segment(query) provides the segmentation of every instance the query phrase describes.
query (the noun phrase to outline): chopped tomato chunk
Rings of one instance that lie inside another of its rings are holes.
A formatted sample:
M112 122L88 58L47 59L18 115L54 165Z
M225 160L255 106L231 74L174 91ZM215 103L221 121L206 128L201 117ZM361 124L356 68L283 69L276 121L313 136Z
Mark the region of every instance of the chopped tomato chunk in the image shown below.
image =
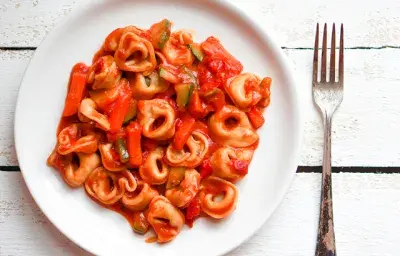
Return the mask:
M129 157L129 163L134 166L139 166L143 163L141 144L141 136L142 128L138 122L131 122L126 128L127 138L127 142Z
M236 73L240 73L243 69L243 68L242 64L223 47L219 40L214 37L209 37L201 44L202 48L206 54L214 57L215 58L223 60L225 63L229 65L229 69L234 72Z
M249 165L248 161L236 160L234 160L233 163L233 165L237 173L244 175L246 175L248 172L248 165Z
M222 109L226 104L225 95L223 91L221 89L217 88L213 88L213 89L208 90L202 93L202 97L210 104L212 105L215 111L218 111Z
M193 129L196 120L188 115L182 115L184 116L180 118L182 119L177 119L181 122L176 122L178 123L176 132L174 136L173 144L174 148L179 150L183 148Z
M230 78L241 73L243 69L242 64L231 55L221 44L218 39L212 37L208 37L201 45L202 48L206 56L203 59L198 68L198 74L200 86L202 86L207 83L212 83L216 84L220 87Z
M191 115L192 116L197 119L204 117L206 113L205 112L205 108L197 90L195 90L192 95L190 99L189 104L188 110Z
M213 171L211 166L210 159L205 159L207 160L204 160L200 167L200 175L201 179L203 179L211 175Z
M189 203L189 205L186 210L186 217L185 215L186 224L190 227L192 227L195 219L200 215L201 211L201 209L199 199L200 198L196 197Z

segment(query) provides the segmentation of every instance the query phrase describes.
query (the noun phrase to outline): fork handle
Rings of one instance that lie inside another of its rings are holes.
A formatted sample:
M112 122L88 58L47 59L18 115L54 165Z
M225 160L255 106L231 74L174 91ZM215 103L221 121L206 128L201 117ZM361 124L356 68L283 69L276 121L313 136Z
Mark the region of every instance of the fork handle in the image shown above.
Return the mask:
M323 159L322 178L321 197L321 201L318 232L317 245L315 256L336 256L335 236L334 231L333 213L332 198L332 189L331 166L331 139L332 117L333 113L323 112L324 122L324 150Z

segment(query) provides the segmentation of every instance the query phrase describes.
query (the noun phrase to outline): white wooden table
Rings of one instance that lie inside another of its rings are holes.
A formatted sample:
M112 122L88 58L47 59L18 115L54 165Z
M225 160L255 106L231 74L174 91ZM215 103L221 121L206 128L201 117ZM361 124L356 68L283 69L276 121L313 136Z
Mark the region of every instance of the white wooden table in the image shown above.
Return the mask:
M269 221L252 238L230 254L235 256L288 255L313 255L315 246L320 194L320 169L322 153L322 126L319 116L312 103L311 94L311 72L313 39L316 22L343 22L345 26L345 99L335 117L333 125L333 165L339 167L333 175L334 214L338 255L377 255L400 255L400 167L400 98L400 1L352 0L231 0L238 6L251 14L256 21L271 26L279 37L282 47L304 78L299 89L303 94L305 120L303 146L299 163L300 168L282 204ZM16 98L21 78L30 58L42 39L60 19L67 15L75 6L74 0L0 0L0 208L0 255L90 255L70 241L51 224L38 208L28 191L19 171L13 143L13 120Z

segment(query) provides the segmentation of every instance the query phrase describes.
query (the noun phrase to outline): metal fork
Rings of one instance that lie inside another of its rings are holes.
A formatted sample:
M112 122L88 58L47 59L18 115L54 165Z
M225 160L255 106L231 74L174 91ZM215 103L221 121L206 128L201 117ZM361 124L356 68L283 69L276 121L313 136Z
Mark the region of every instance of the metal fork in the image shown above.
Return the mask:
M319 25L317 23L315 40L313 64L313 68L312 89L314 102L318 107L323 117L324 129L324 149L322 175L321 200L319 222L318 234L316 250L315 256L336 256L336 252L334 228L333 217L332 194L331 161L331 138L332 118L335 111L343 100L344 64L343 28L343 24L341 25L340 38L339 61L339 71L338 80L336 80L335 50L336 39L335 24L333 24L332 30L331 43L329 77L327 81L327 26L325 22L323 36L320 81L318 81L318 60L319 38Z

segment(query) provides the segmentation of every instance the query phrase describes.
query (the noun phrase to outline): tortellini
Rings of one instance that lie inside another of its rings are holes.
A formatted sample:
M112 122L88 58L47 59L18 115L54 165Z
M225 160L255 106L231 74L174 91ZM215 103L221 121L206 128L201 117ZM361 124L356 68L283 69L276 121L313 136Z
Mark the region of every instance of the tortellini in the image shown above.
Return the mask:
M162 161L165 153L163 148L159 147L148 153L148 154L142 166L140 166L139 171L141 178L146 182L150 184L161 184L165 183L168 177L169 170L169 166Z
M113 148L113 144L111 143L106 143L104 144L100 144L99 146L99 150L100 152L103 165L108 171L114 172L118 172L123 170L127 167L122 163L114 158L113 154L115 154L115 150Z
M47 159L46 164L53 167L59 171L62 172L65 166L72 160L72 156L71 154L67 155L62 155L57 152L58 146L58 144L57 144Z
M235 107L230 105L228 105L223 107L220 111L215 112L210 118L208 122L210 130L216 141L223 145L235 147L247 147L253 144L258 141L258 135L255 131L250 122L246 114Z
M231 99L236 106L240 109L244 110L248 110L252 107L256 105L264 108L268 106L270 101L270 92L271 78L267 77L262 79L258 76L254 74L248 73L243 73L232 78L228 79L224 85L224 89Z
M105 205L110 205L115 203L120 200L126 191L131 192L135 191L137 187L137 183L135 178L129 171L125 170L117 173L113 173L108 171L102 167L98 167L90 174L85 183L85 188L88 194L96 200Z
M142 100L138 102L138 108L139 112L138 117L139 122L143 128L142 132L145 137L156 140L164 140L169 139L173 137L175 133L175 127L176 113L172 106L166 100L160 99L155 99L151 100Z
M168 162L171 166L182 166L186 167L191 168L197 167L202 161L207 152L208 152L209 144L208 138L202 132L198 131L193 131L189 137L186 143L186 147L188 151L185 150L185 146L182 150L177 150L173 148L172 143L167 149L166 154L166 158Z
M194 169L185 169L176 171L183 171L183 180L180 181L180 183L170 188L168 186L165 194L167 199L174 205L180 208L187 206L191 202L198 192L200 185L200 174Z
M193 35L188 31L182 30L174 33L171 36L164 46L162 51L165 56L170 63L176 65L186 64L190 64L195 60L191 51L187 46L189 44L193 42Z
M78 187L82 185L86 180L93 170L100 166L101 164L100 158L97 153L86 154L82 153L77 153L79 160L79 166L71 161L66 165L62 175L66 183L72 187Z
M244 73L239 75L228 80L225 84L225 90L236 106L241 109L246 109L256 104L261 98L256 96L257 90L253 90L259 86L261 79L257 76L253 74L249 73Z
M214 175L227 180L231 182L235 182L243 178L247 173L247 168L252 158L254 150L250 149L235 149L227 147L223 147L214 152L211 158L211 166L213 170Z
M123 195L122 200L122 204L123 202L124 206L131 210L136 211L141 211L146 209L150 203L153 198L159 194L158 191L151 187L150 185L143 181L139 181L137 185L137 189L135 191L131 192L127 192Z
M106 89L94 90L89 91L90 97L90 99L94 101L96 105L97 106L93 108L99 107L97 108L103 109L105 108L112 103L119 97L120 93L120 89L123 84L127 82L127 80L125 79L120 79L120 80L116 85L116 86L110 89Z
M157 242L162 243L168 242L175 238L180 232L184 224L184 217L182 213L178 208L171 204L168 199L162 196L157 196L152 199L149 207L148 214L148 220L157 235Z
M163 78L159 77L158 73L154 70L149 76L145 76L141 73L137 73L131 76L130 81L131 86L133 94L134 94L137 99L142 99L147 100L153 98L157 93L161 93L166 91L168 89L169 85Z
M109 55L101 57L90 67L87 80L88 83L91 84L93 90L106 89L110 89L116 86L121 77L122 73L119 69L113 57Z
M87 99L82 100L81 105L80 103L79 111L82 115L91 120L95 122L103 129L107 131L110 130L110 123L107 117L96 110L97 107L95 102L91 99L89 98L85 98Z
M69 154L73 152L78 153L87 153L87 154L96 152L98 148L98 138L92 127L88 125L84 124L76 124L76 123L68 126L61 130L61 131L58 135L58 146L57 150L59 154L64 155Z
M200 195L201 209L207 214L214 218L219 219L227 217L230 213L236 209L236 207L238 196L238 191L234 184L230 183L230 182L220 178L211 176L201 181L201 189L199 195Z
M123 34L120 40L118 48L115 53L114 57L117 64L120 69L124 71L135 72L142 72L146 75L149 75L155 68L157 63L156 62L155 54L153 46L150 41L131 32L126 32L128 33Z
M146 33L145 31L135 26L129 26L122 28L118 28L111 32L106 38L104 42L102 47L105 52L114 52L118 49L119 43L123 34L128 33L128 32L133 33L139 36L143 36L147 34Z

